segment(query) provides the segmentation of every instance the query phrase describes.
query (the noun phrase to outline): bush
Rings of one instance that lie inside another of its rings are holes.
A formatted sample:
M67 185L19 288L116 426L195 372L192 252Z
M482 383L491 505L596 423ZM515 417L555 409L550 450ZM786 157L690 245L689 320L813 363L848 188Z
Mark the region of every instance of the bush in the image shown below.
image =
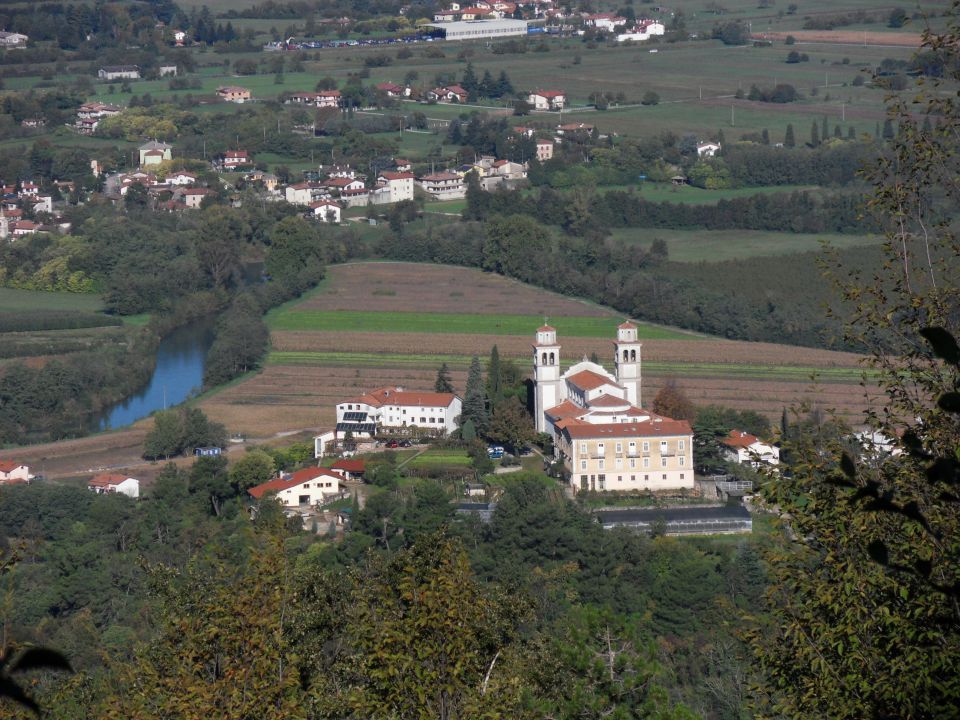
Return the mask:
M785 40L785 44L788 45L793 45L796 43L796 39L793 35L788 35Z
M647 91L642 97L641 104L649 106L658 104L660 99L658 93L651 91Z

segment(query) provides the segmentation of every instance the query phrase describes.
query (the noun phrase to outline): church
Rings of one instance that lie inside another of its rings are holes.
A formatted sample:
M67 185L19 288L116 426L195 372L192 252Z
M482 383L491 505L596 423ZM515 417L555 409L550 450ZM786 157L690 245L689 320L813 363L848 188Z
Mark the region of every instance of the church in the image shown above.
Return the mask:
M535 414L536 430L553 436L555 457L563 462L573 491L662 490L694 489L692 430L688 421L662 417L642 408L641 368L641 346L636 325L628 321L618 326L613 348L614 373L585 358L561 373L560 347L556 329L547 324L537 329L533 349Z

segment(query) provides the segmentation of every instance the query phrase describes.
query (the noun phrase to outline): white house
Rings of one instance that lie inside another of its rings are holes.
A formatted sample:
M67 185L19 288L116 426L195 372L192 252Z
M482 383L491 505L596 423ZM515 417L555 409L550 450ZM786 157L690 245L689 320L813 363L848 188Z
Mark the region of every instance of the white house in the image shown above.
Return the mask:
M319 221L339 224L341 221L341 206L337 203L330 200L323 200L309 204L310 215Z
M242 104L252 99L251 91L246 88L238 86L222 86L217 89L216 93L219 98L227 102Z
M158 73L160 78L167 76L177 76L177 65L160 65L158 69Z
M585 25L612 32L616 26L626 25L627 19L612 13L600 13L586 16L583 21Z
M247 492L258 501L268 494L274 494L285 508L294 509L305 506L309 507L319 505L340 494L340 487L345 478L338 473L324 468L307 468L251 488Z
M537 110L562 110L565 106L566 98L564 93L560 91L552 91L538 90L529 94L526 101Z
M747 464L755 468L765 465L779 465L779 448L770 444L763 442L753 435L743 431L731 430L727 437L722 442L728 459L739 464Z
M423 391L407 391L399 387L385 387L337 404L336 409L337 420L336 431L341 436L349 431L355 437L372 437L384 430L406 430L414 427L441 435L449 434L457 428L457 420L462 410L462 400L454 394Z
M302 182L292 185L288 185L285 189L285 198L288 203L305 206L324 198L329 195L318 183Z
M349 191L361 191L365 189L365 185L363 180L357 178L347 177L333 176L328 178L320 183L329 191L336 191L340 192Z
M698 143L697 148L697 153L698 157L712 157L722 149L720 143L710 142L705 142L703 143Z
M572 489L576 491L693 489L692 430L689 423L659 416L641 408L641 347L636 326L629 321L619 325L613 347L614 372L610 373L603 366L585 359L560 373L560 346L555 328L545 325L536 330L533 352L535 413L536 429L554 436L555 458L563 463Z
M182 170L180 170L166 177L166 183L177 186L188 186L197 182L198 178L197 174Z
M410 97L412 91L409 86L403 86L390 82L384 82L378 84L375 86L377 90L384 92L390 97Z
M140 484L138 479L119 474L102 474L94 477L87 484L88 489L99 494L112 493L117 493L125 495L132 498L138 498L140 493Z
M189 188L182 191L182 200L187 208L196 209L200 208L205 197L212 194L212 190L205 188Z
M7 49L16 49L26 47L29 38L27 35L13 32L0 32L0 48Z
M536 143L536 157L539 162L543 162L552 159L554 150L554 143L549 140L538 140Z
M435 100L439 102L461 103L466 103L469 97L469 95L465 89L458 85L450 85L452 86L438 87L427 92L427 98L430 100Z
M389 202L393 203L405 200L413 200L414 196L414 188L415 174L408 172L397 172L385 171L380 173L377 184L388 189Z
M664 35L666 29L664 24L654 20L646 19L637 22L635 27L631 30L617 35L615 39L619 42L632 41L643 42L648 40L654 36L660 36Z
M231 170L240 166L252 164L252 160L249 154L246 150L228 150L223 153L222 166L225 170Z
M297 91L291 94L285 102L288 104L293 104L312 105L316 107L339 107L342 95L336 89L316 92L302 91Z
M140 72L139 67L135 65L118 65L114 66L103 66L98 70L98 78L109 81L120 79L140 79Z
M30 473L28 466L19 462L10 460L0 460L0 484L6 484L27 483L34 477Z

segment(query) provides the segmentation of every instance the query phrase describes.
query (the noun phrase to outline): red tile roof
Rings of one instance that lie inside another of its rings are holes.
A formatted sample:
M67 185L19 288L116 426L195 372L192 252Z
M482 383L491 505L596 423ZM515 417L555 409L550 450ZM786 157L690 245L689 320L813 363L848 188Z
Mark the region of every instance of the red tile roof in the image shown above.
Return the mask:
M22 466L23 464L16 461L0 460L0 472L8 473Z
M567 378L568 382L585 391L592 390L608 384L615 385L615 382L604 376L590 370L583 370Z
M362 403L378 407L382 405L426 407L448 407L453 401L456 396L451 393L423 392L419 391L406 391L388 387L375 390L360 397L345 401L349 403Z
M565 97L565 93L561 91L546 91L538 90L532 95L535 95L547 98Z
M351 473L365 473L365 461L362 459L342 459L332 465L332 469L336 470L340 470Z
M561 419L578 416L588 411L569 400L564 400L561 404L546 410L545 414L552 419L556 421Z
M380 173L380 176L389 180L413 179L416 176L412 173L408 172L400 172L384 171Z
M589 407L621 407L630 405L629 401L606 393L605 393L596 398L588 401Z
M121 484L128 479L130 479L129 476L118 474L99 474L87 482L88 486L101 487L107 487Z
M259 499L269 492L279 492L296 486L320 477L334 477L340 481L345 481L344 477L335 472L322 468L307 468L298 471L286 477L275 479L249 489L248 493L255 498Z
M685 435L690 435L692 431L689 422L674 420L655 420L628 423L582 424L572 424L564 428L564 433L571 439L602 439L608 437L676 436Z
M722 442L726 446L734 448L746 448L759 441L757 437L751 434L741 431L735 430L731 430L729 434Z
M628 320L618 326L618 329L637 329L637 326L635 324Z

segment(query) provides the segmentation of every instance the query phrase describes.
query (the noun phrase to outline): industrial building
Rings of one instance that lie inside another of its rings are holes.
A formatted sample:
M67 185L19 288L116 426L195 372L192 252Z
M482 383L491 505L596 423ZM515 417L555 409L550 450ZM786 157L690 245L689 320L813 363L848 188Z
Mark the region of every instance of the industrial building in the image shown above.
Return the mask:
M527 35L527 22L523 20L502 19L500 20L483 20L446 22L427 25L447 40L474 40L488 38L496 38Z

